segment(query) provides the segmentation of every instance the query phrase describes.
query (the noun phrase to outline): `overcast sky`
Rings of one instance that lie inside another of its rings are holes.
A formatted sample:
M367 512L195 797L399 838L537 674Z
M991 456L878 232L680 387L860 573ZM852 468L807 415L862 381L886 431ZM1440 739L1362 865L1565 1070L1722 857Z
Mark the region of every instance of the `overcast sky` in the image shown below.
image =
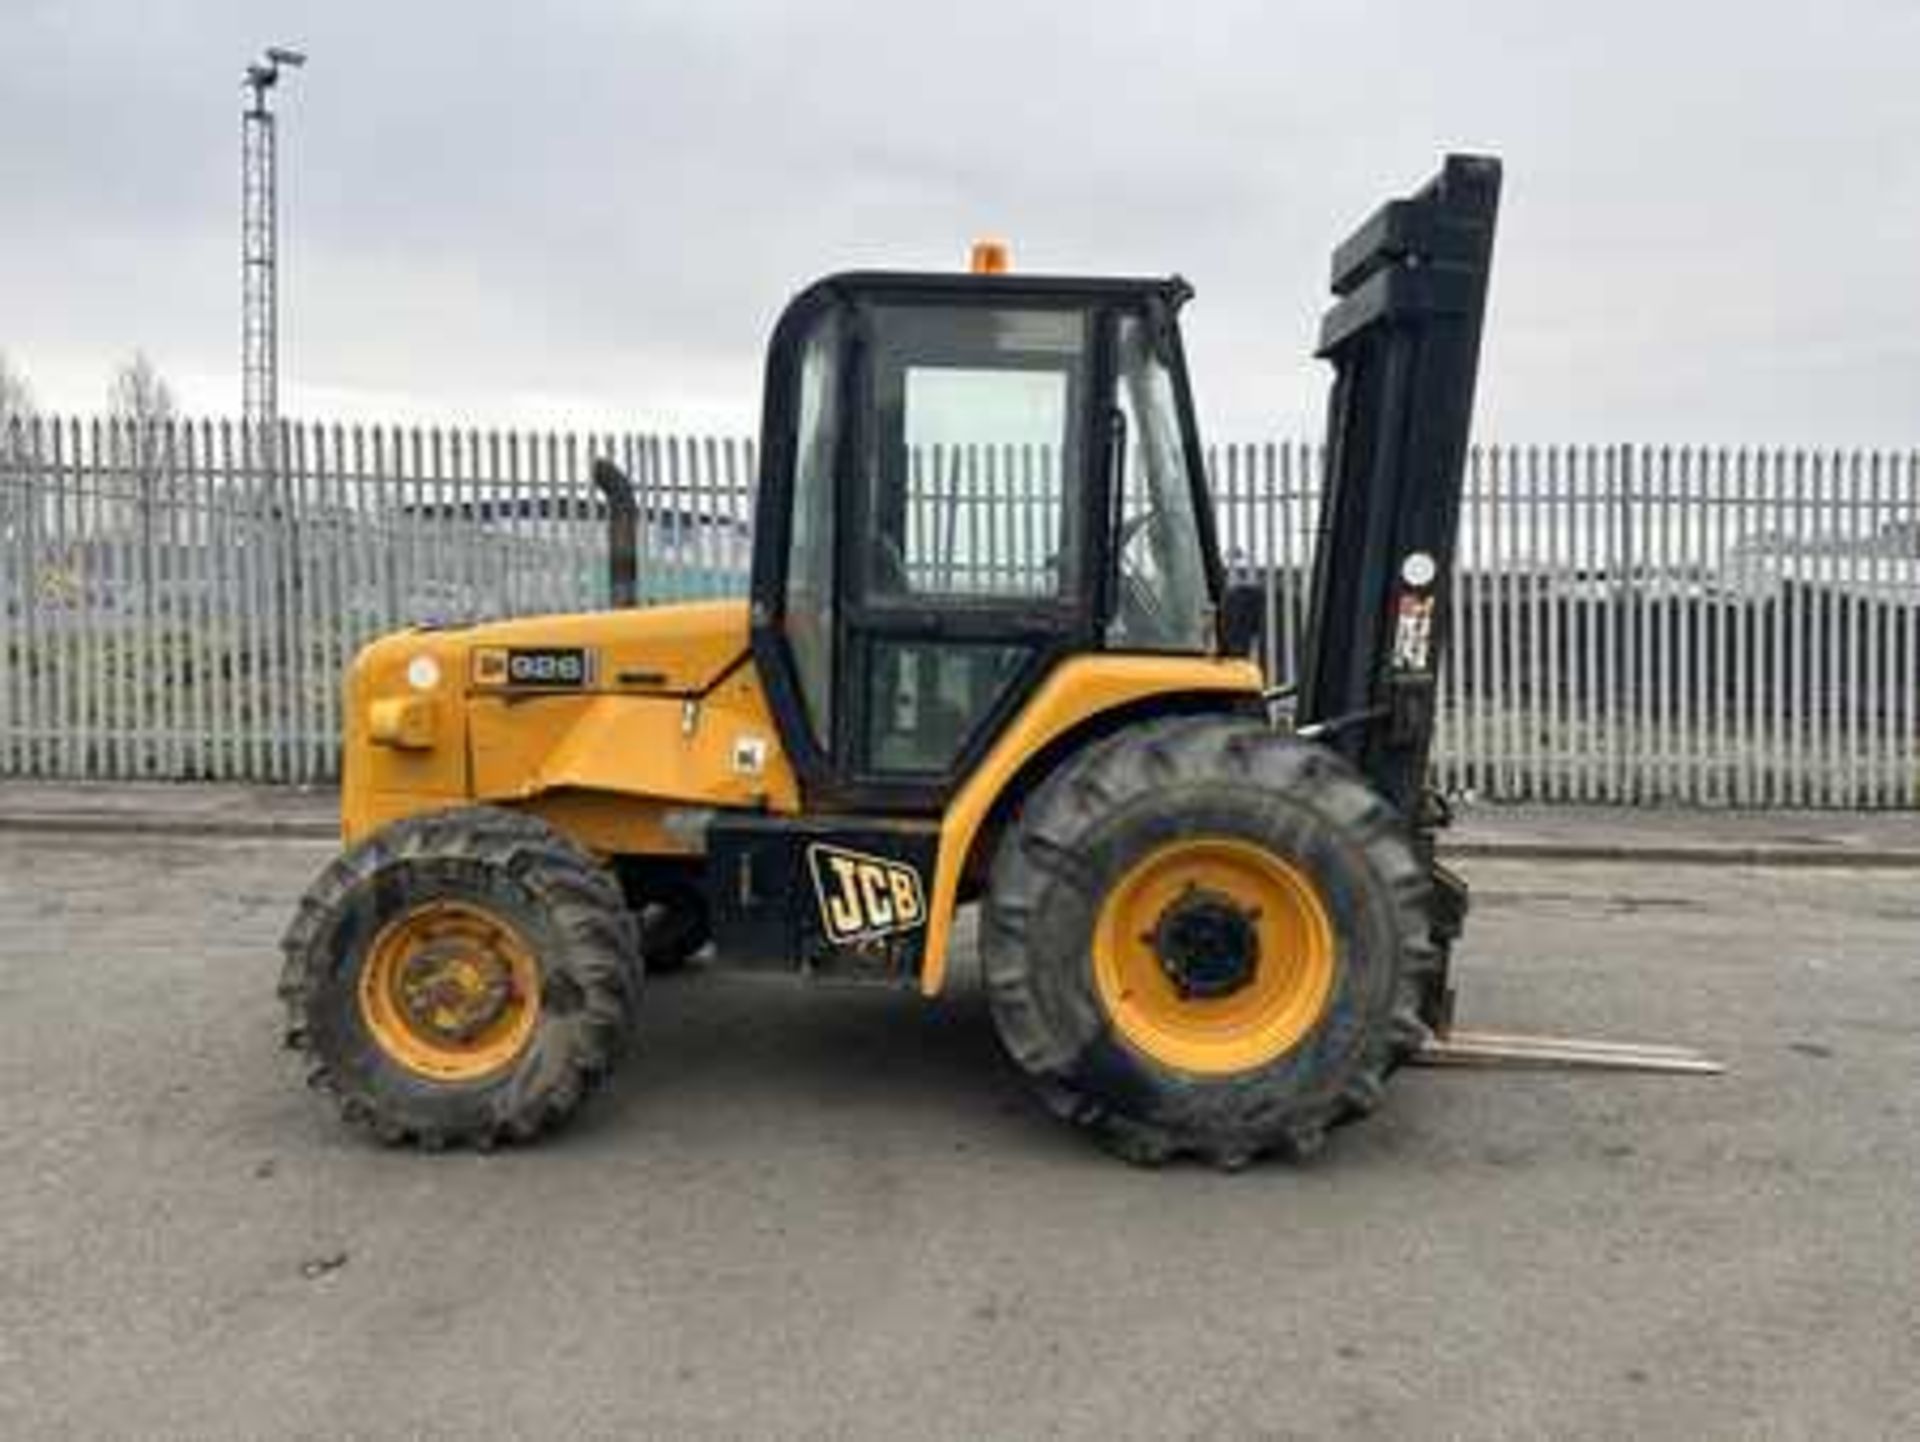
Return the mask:
M1920 445L1920 5L1913 0L1549 3L1545 0L1091 3L544 0L538 4L259 0L0 0L0 344L47 408L96 409L118 358L143 346L196 412L238 410L237 150L241 68L267 42L306 47L312 62L283 89L283 411L306 416L750 428L757 413L760 347L780 304L814 274L851 265L952 268L977 234L1006 237L1020 270L1183 272L1198 288L1188 333L1205 422L1218 439L1316 432L1326 383L1310 356L1330 247L1380 199L1420 182L1447 148L1493 151L1508 164L1477 429L1484 439Z

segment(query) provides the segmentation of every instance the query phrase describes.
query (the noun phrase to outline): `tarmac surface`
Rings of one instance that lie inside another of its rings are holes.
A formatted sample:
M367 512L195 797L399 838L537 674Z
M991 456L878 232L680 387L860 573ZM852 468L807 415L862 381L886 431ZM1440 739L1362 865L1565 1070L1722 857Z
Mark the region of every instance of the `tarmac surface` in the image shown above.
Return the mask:
M1720 1079L1414 1071L1397 1077L1384 1111L1305 1166L1130 1170L1044 1116L1000 1057L969 965L944 1001L697 971L650 986L639 1053L575 1126L536 1149L486 1156L388 1151L341 1125L280 1048L274 944L294 899L331 848L306 838L0 829L0 1437L58 1437L1887 1438L1920 1435L1920 880L1900 867L1698 865L1488 854L1461 861L1476 898L1458 975L1470 1024L1700 1045L1732 1066ZM1773 834L1801 827L1809 856L1847 843L1805 817L1775 819ZM1672 844L1707 844L1675 821Z

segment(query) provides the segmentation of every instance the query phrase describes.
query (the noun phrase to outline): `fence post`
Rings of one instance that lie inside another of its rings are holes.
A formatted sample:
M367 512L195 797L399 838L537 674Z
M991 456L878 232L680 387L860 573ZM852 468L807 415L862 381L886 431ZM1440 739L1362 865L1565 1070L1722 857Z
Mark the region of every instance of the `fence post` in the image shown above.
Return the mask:
M757 455L752 441L710 436L530 434L392 427L292 426L261 433L226 422L140 423L64 417L6 421L0 454L0 775L311 780L336 773L340 672L367 634L435 613L520 614L600 604L605 533L578 478L584 455L622 455L643 501L639 540L652 599L745 590ZM1684 801L1696 805L1920 805L1920 453L1613 446L1476 446L1468 456L1436 779L1499 799ZM910 549L936 584L1028 586L1047 549L1055 458L1025 446L946 447L913 459ZM1293 676L1305 620L1299 583L1314 538L1324 456L1313 444L1227 443L1206 457L1223 549L1235 575L1258 575L1264 594L1263 665L1276 682Z

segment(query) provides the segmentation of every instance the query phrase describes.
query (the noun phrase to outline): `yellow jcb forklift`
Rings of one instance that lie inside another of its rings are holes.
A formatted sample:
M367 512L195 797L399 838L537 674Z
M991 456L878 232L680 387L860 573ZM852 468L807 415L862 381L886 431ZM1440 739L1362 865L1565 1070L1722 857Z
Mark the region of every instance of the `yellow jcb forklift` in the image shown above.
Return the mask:
M342 854L309 889L284 939L289 1037L351 1120L423 1147L528 1140L564 1119L612 1072L638 1021L644 973L675 969L711 940L716 964L786 969L818 979L942 990L952 969L956 909L979 903L979 957L1000 1038L1049 1108L1135 1161L1188 1153L1231 1166L1262 1152L1311 1153L1333 1127L1372 1112L1400 1063L1475 1054L1450 1042L1449 952L1466 912L1466 889L1432 854L1444 809L1426 783L1449 581L1500 179L1496 160L1454 156L1424 189L1383 206L1336 254L1319 353L1333 364L1325 498L1297 687L1276 695L1247 656L1263 616L1260 588L1228 584L1218 547L1179 326L1184 281L1009 275L990 252L971 274L837 274L802 291L777 322L768 351L750 594L743 600L636 608L632 490L602 462L616 605L607 611L405 631L367 647L347 678Z

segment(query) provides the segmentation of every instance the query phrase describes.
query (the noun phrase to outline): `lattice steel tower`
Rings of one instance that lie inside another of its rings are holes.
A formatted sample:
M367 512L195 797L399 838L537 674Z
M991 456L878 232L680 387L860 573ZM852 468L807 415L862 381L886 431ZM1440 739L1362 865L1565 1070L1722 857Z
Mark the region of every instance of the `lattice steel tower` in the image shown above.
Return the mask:
M266 103L284 68L298 68L306 63L303 53L280 47L267 48L264 59L247 67L244 84L251 92L251 102L242 114L242 267L243 417L256 434L268 434L277 417L277 207L275 117Z

